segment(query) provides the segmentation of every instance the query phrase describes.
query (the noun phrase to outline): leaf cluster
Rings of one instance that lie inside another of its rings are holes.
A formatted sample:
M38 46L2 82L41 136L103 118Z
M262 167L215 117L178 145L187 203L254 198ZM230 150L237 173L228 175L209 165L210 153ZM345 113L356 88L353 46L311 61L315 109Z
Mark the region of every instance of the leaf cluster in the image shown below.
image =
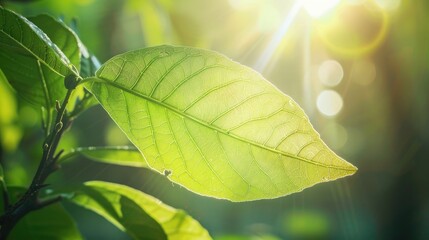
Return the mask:
M73 221L58 201L66 200L100 215L134 239L210 239L208 232L195 220L182 211L171 208L153 197L124 185L98 181L85 182L77 186L70 186L42 192L47 177L58 169L62 162L71 160L78 156L108 164L147 168L165 175L173 182L201 195L233 201L245 201L275 198L295 193L321 182L330 181L353 174L356 168L338 156L325 145L303 111L293 99L281 92L255 71L237 63L218 53L206 50L179 46L160 46L136 50L115 56L100 66L96 57L90 54L75 32L60 20L44 15L28 18L0 7L0 68L7 80L20 97L42 110L43 128L46 137L43 146L43 156L32 183L27 189L8 186L0 175L3 192L0 238L10 235L11 239L81 239L80 234ZM99 103L134 145L132 146L81 147L74 149L58 149L62 134L69 129L79 114Z

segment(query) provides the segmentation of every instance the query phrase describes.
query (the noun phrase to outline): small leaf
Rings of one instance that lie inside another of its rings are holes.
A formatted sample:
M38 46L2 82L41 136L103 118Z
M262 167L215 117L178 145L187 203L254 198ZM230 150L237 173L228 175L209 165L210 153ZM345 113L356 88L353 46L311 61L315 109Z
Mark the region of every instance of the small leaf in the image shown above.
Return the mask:
M99 162L118 165L134 167L149 167L141 154L135 147L123 146L118 146L116 147L96 147L78 148L74 149L69 153L64 156L61 160L61 162L76 155L82 155L92 160Z
M87 55L82 57L81 64L81 76L84 78L94 76L96 71L99 69L101 64L100 63L97 58L93 55L89 55L87 52Z
M73 68L68 58L70 57L75 61L77 57L75 53L71 50L73 47L77 49L77 45L73 46L73 42L67 43L64 49L70 56L66 56L58 47L56 43L60 44L71 38L72 33L57 35L58 32L65 33L67 32L63 25L51 18L44 16L42 22L40 18L36 17L36 21L44 28L49 28L47 32L50 36L45 33L37 26L25 18L0 6L0 67L10 83L20 96L30 102L38 106L43 106L48 109L53 108L56 100L60 100L64 98L66 90L63 83L64 77L72 74L79 75Z
M82 238L78 229L73 220L60 204L56 203L57 204L50 205L40 210L31 212L21 219L14 228L7 240L19 240L23 239L42 240L78 240ZM15 202L25 191L25 189L20 187L9 187L9 192L12 202ZM3 209L3 200L0 198L0 209Z
M297 192L321 182L329 181L353 174L358 169L339 157L327 147L313 128L304 112L289 96L285 95L263 78L260 74L217 53L205 50L183 47L161 46L129 52L116 56L105 63L86 86L96 97L112 118L137 148L141 151L149 166L161 173L168 169L171 173L169 179L199 194L236 201L244 201L268 198L274 198Z
M96 57L88 52L87 48L85 46L80 40L78 37L78 43L81 54L80 71L80 76L83 78L94 76L96 71L100 68L100 63ZM90 94L84 89L82 85L79 85L75 91L73 92L78 92L81 99L84 99L84 103L83 110L81 110L81 112L84 110L88 109L93 106L98 105L98 101L94 98L92 94Z
M108 220L135 239L168 239L172 240L187 239L210 239L207 231L200 226L201 225L182 211L176 210L163 204L158 200L137 190L122 185L104 182L94 181L86 183L78 189L75 194L70 200L74 203L97 213Z

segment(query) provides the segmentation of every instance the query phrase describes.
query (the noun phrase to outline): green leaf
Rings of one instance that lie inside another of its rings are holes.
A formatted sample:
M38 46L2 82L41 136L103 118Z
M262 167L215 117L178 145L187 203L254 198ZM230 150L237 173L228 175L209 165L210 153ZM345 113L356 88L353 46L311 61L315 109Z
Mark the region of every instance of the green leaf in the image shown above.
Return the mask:
M85 77L89 77L94 76L96 71L99 69L101 64L95 56L90 54L86 52L86 55L83 55L81 62L81 76L85 78Z
M135 147L123 146L118 146L114 147L97 147L77 148L64 155L61 161L65 161L66 159L71 158L77 155L81 155L95 161L104 163L120 165L124 166L137 167L148 167L148 166L142 155Z
M86 87L94 94L104 108L137 148L141 151L150 167L160 172L169 171L171 180L199 194L236 201L244 201L278 197L297 192L321 182L329 181L353 174L358 169L339 157L327 147L313 128L304 112L289 96L285 95L263 78L260 74L217 53L205 50L184 47L160 46L130 52L116 56L103 65L92 80L88 80Z
M10 238L7 239L14 240L28 239L37 240L37 239L44 240L67 240L65 239L75 240L82 239L79 231L73 220L60 204L55 204L46 207L41 210L35 211L30 213L18 222L18 223L11 233Z
M28 19L43 31L49 38L64 54L68 58L72 65L76 67L76 71L79 72L81 65L81 56L82 58L82 62L84 58L81 53L81 49L83 46L78 37L73 30L63 23L60 19L56 19L46 14L42 14L34 17L29 17ZM82 99L84 95L84 89L79 85L73 92L70 98L70 103L67 107L67 111L72 111L76 104L77 99ZM58 79L59 83L63 81L63 79Z
M50 205L42 209L31 212L19 221L12 231L8 239L9 240L19 240L23 239L42 240L78 240L82 238L78 229L73 220L60 204L56 204ZM12 202L15 202L25 191L25 189L20 187L10 187L9 192ZM3 201L1 198L0 203L0 209L3 209Z
M81 57L81 63L80 75L84 78L94 76L96 71L99 69L101 64L95 56L89 53L85 46L80 42L79 46L81 51L82 56ZM93 106L98 105L98 101L94 98L92 94L88 93L83 87L83 85L79 85L75 91L76 92L77 90L81 91L81 95L84 102L83 105L83 109L81 112L84 110L88 109Z
M120 229L126 232L135 239L168 239L172 240L187 239L210 239L210 237L205 229L200 226L199 223L184 213L183 211L177 210L163 204L158 200L150 196L139 191L126 186L105 182L93 181L87 183L77 190L71 200L74 203L97 213L104 217L115 225Z
M64 25L50 18L43 17L46 22L40 23L44 28L48 26L52 28L48 32L51 36L46 34L37 26L25 18L13 12L0 7L0 67L11 84L22 98L38 106L43 106L48 109L53 108L56 100L61 100L65 97L66 90L64 86L64 77L71 74L79 75L73 68L67 57L71 57L75 60L75 54L68 50L73 47L72 42L66 44L66 51L73 56L66 56L55 44L64 42L71 38L69 34L56 35L56 32L64 32ZM49 37L52 37L55 41L54 43Z
M109 221L121 230L125 232L134 239L167 239L165 233L159 223L158 223L141 207L135 201L138 196L134 194L126 195L120 194L117 190L125 187L120 185L112 190L109 186L101 182L89 182L77 189L71 200L74 203L98 214Z
M27 18L43 31L49 38L64 54L68 59L77 69L79 72L80 66L81 54L80 49L78 45L79 44L77 35L73 31L72 29L67 26L60 20L52 17L46 14L42 14L40 15Z

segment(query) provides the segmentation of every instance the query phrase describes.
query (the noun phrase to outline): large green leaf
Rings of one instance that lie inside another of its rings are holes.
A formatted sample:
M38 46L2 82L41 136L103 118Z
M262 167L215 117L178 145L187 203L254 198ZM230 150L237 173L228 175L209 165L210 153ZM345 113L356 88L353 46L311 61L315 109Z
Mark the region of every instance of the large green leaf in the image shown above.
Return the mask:
M42 27L47 29L50 36L45 33L37 26L25 18L13 12L0 7L0 66L9 81L21 97L38 106L43 106L47 108L52 108L55 104L55 100L61 100L65 97L64 77L70 74L79 75L73 68L68 58L71 57L74 62L77 57L72 48L77 48L71 40L74 36L70 31L67 35L67 30L64 25L51 18L45 16L43 20L39 22L40 17L35 19ZM60 50L56 44L61 45L70 56L66 55Z
M61 205L57 203L57 204L50 205L42 209L31 212L21 219L14 228L7 240L20 240L24 239L41 240L78 240L82 238L78 229L73 220ZM26 189L19 187L10 187L9 192L12 202L15 202L18 197L24 193ZM0 209L3 209L3 201L1 197L0 202Z
M277 197L300 191L317 183L329 181L352 174L357 170L354 166L340 158L326 146L313 128L303 110L288 96L282 93L256 72L214 52L184 47L160 46L130 52L116 56L104 64L96 74L96 78L88 80L87 88L95 95L107 112L142 153L150 166L159 172L169 171L171 180L199 194L236 201L243 201Z
M199 223L182 211L174 209L161 203L160 201L139 191L126 186L105 182L93 181L87 183L77 190L71 199L72 202L99 214L126 232L135 239L168 239L172 240L199 239L210 239L210 237L205 229L201 227Z

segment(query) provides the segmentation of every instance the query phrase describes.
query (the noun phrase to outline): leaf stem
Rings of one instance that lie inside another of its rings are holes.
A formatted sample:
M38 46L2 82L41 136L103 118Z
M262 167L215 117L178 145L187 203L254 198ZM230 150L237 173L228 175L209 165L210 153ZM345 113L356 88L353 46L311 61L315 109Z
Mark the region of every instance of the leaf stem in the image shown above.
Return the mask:
M57 115L54 123L50 131L43 144L43 154L37 170L34 176L31 184L28 189L17 203L7 208L4 214L0 218L0 240L6 239L13 228L20 219L30 212L47 206L61 200L60 195L47 200L41 201L39 198L39 191L46 186L44 183L48 176L58 168L56 163L63 151L61 151L55 155L59 143L62 135L65 131L72 121L66 114L66 107L70 98L73 89L69 89L62 103L57 111Z
M79 82L79 85L84 84L88 82L98 81L100 81L96 79L98 78L92 77L88 77L83 79Z

